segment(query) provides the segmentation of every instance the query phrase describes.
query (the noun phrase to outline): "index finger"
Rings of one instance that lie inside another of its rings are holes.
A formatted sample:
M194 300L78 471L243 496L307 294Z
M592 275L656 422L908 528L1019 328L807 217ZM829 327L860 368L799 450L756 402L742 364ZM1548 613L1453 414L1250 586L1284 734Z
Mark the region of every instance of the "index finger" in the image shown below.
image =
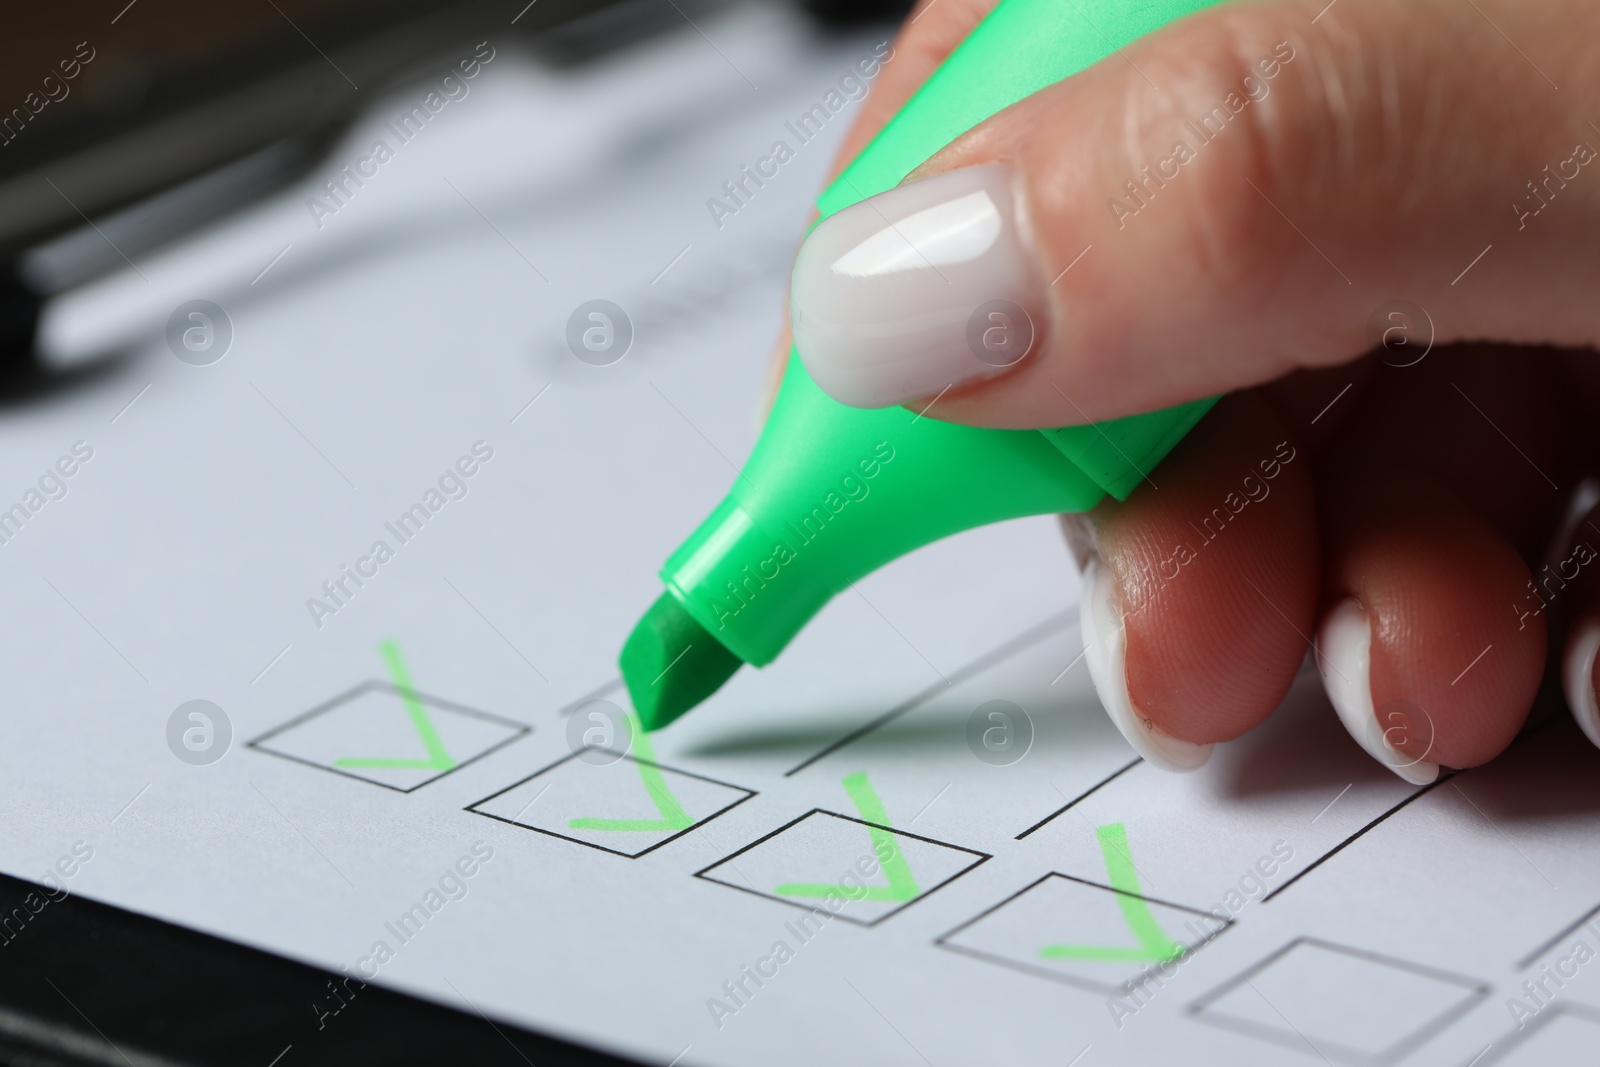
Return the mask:
M894 40L872 92L867 95L859 113L843 141L827 173L831 182L859 153L995 5L999 0L920 0ZM783 378L791 346L786 307L784 326L769 359L767 378L758 408L758 423L765 418Z
M836 176L882 128L995 5L999 0L920 0L896 36L874 89L866 98L829 171L829 180Z

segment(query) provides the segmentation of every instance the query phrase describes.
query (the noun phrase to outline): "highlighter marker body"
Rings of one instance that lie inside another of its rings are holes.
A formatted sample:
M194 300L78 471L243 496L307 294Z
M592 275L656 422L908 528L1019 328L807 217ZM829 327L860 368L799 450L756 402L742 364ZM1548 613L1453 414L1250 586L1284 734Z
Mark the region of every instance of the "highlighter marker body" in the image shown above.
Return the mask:
M831 597L879 566L942 537L983 524L1033 514L1086 511L1108 495L1122 500L1212 406L1215 397L1110 422L1048 430L994 430L944 423L898 407L868 409L845 406L821 391L805 367L807 352L793 354L768 424L726 499L665 564L660 574L667 589L622 650L622 671L640 718L649 729L667 724L713 691L742 663L768 664ZM1003 0L818 199L822 218L897 185L917 166L960 134L1011 104L1098 61L1137 38L1215 0L1162 0L1131 6L1124 0Z

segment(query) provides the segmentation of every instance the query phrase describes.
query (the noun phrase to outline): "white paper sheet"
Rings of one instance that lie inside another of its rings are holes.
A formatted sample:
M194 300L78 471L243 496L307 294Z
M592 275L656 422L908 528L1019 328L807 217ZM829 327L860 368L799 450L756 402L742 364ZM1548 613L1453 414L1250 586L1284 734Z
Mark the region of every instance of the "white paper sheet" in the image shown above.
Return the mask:
M626 703L615 683L618 644L657 592L656 567L718 500L750 445L791 251L854 103L801 146L784 124L822 99L884 35L818 41L779 9L738 11L588 68L553 73L501 49L479 79L318 228L305 201L338 166L361 158L411 96L383 101L316 179L189 243L56 304L44 334L56 356L72 360L136 338L119 362L71 391L6 407L0 422L0 505L41 500L0 547L9 629L0 656L10 706L0 721L0 868L95 898L492 1016L663 1063L1081 1064L1574 1063L1600 1035L1596 754L1565 721L1525 737L1494 765L1418 791L1361 755L1306 674L1276 719L1187 777L1139 763L1098 709L1079 655L1073 570L1049 518L973 531L895 563L834 603L771 669L743 672L705 706L620 760L575 757L568 713L590 696ZM626 308L638 333L631 352L609 368L581 364L564 344L567 315L596 297ZM223 306L234 335L226 358L205 367L178 361L161 335L171 310L194 298ZM781 139L795 157L719 227L705 202ZM175 712L194 699L221 707L232 737L221 759L204 765L207 722ZM825 892L837 883L860 895L832 914ZM5 939L30 936L25 920L0 918ZM391 529L420 502L426 522Z

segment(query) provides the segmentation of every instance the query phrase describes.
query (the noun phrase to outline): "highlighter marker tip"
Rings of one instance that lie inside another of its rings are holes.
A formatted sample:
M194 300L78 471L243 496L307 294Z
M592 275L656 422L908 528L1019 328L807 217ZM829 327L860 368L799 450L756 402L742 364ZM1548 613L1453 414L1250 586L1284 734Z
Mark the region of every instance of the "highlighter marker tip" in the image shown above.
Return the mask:
M675 597L665 592L643 617L625 643L620 659L621 673L640 723L647 732L666 726L707 698L736 672L743 662L701 627Z

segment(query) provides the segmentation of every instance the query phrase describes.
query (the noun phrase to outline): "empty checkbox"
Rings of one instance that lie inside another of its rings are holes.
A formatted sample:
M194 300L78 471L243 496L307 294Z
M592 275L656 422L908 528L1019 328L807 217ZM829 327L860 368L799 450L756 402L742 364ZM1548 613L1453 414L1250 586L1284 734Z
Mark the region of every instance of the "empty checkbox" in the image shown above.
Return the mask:
M1473 979L1393 957L1302 937L1190 1005L1197 1019L1324 1059L1356 1064L1388 1064L1400 1059L1455 1021L1489 993L1487 985Z

